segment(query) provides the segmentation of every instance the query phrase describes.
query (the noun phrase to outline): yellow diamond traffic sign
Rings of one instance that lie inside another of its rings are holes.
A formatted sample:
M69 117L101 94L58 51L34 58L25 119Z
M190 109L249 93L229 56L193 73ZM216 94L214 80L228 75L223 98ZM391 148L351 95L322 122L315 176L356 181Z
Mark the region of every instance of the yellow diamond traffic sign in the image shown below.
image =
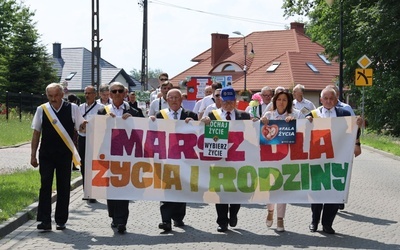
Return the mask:
M372 62L366 55L364 55L357 61L358 65L364 69L368 67Z
M355 84L357 86L372 86L372 82L373 70L371 69L356 69L355 76L356 81Z

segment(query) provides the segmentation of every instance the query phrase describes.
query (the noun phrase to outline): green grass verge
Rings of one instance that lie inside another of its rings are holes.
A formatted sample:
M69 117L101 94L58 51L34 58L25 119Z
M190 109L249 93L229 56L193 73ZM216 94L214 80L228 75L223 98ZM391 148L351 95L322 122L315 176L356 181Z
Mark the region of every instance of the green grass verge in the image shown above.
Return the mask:
M17 213L38 200L38 196L40 187L40 176L39 171L32 169L28 170L20 171L14 173L1 175L0 182L0 223L8 219L13 216ZM80 172L72 172L72 180L80 176ZM53 186L53 190L55 190L55 180Z
M30 141L32 137L32 128L31 130L32 115L28 114L23 114L20 122L19 117L15 114L11 114L7 121L5 115L0 115L0 147L7 146L17 145L26 142Z
M392 137L393 136L379 135L366 131L365 131L363 135L361 137L361 143L369 146L386 152L391 153L397 156L400 156L400 138Z

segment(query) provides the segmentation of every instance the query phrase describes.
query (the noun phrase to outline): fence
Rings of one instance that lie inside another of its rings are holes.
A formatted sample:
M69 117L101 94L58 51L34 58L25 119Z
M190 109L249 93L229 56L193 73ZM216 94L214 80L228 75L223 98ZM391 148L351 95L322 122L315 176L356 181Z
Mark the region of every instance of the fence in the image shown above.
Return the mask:
M11 111L11 109L15 108L19 116L20 121L22 118L22 112L28 112L34 114L36 110L36 107L46 102L47 102L47 98L45 94L22 93L23 92L15 93L6 91L4 96L3 92L0 96L0 115L5 115L7 120L9 119L9 115Z

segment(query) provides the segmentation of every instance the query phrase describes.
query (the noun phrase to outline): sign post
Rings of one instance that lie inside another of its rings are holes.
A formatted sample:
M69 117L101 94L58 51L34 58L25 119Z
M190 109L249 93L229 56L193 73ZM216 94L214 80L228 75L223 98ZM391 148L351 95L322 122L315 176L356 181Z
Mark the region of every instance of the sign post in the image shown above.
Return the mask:
M361 86L363 87L362 92L362 113L361 115L364 120L364 104L365 98L364 94L365 90L364 86L372 86L373 80L373 70L368 68L367 67L373 62L365 55L363 55L357 62L360 67L362 67L362 69L356 69L355 74L355 85L357 86ZM362 134L363 132L363 126L362 128Z

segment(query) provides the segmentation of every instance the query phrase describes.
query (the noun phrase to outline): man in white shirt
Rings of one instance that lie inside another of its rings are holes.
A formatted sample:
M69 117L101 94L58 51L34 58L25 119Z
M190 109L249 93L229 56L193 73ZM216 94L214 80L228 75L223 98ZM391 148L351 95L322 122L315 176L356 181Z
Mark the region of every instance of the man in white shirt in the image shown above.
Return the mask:
M303 115L306 115L316 108L314 104L303 96L304 94L305 87L303 85L299 84L297 84L293 89L293 95L294 99L293 102L293 107L300 111Z
M42 222L37 225L37 229L47 231L52 230L51 217L52 206L51 201L52 187L54 172L56 176L57 196L57 202L55 210L55 214L56 230L62 230L66 229L66 223L68 219L70 198L70 192L71 170L73 158L76 165L80 165L72 139L74 130L86 129L86 122L80 113L77 104L63 101L64 89L62 85L57 83L51 83L46 88L46 94L48 102L40 106L38 106L32 122L33 133L31 143L31 158L30 163L35 168L39 167L41 187L39 194L39 200L37 214L37 221ZM38 153L39 162L37 156L37 152L39 145L40 140L40 148Z
M150 97L150 103L156 99L157 99L158 94L161 92L161 88L160 87L162 83L169 80L169 77L167 73L161 73L158 78L159 83L159 87L153 91L151 92Z
M211 111L214 110L221 108L222 103L221 94L221 89L216 89L213 95L215 102L207 107L204 113L204 116L208 116Z
M99 109L103 107L104 105L99 103L95 101L96 93L94 86L87 86L84 91L86 102L87 103L84 103L79 106L79 110L84 119L88 119L89 116L97 114ZM86 136L86 132L87 131L83 130L82 131L78 131L78 150L81 160L81 165L80 169L81 169L83 187L84 189L85 183L85 154ZM94 199L89 199L83 198L84 200L88 200L89 203L94 203L97 201Z
M209 96L204 97L200 106L198 114L200 120L204 113L206 108L210 105L216 102L215 101L213 98L213 95L207 95ZM222 84L218 82L215 82L211 85L212 89L212 93L214 94L214 93L216 89L222 89Z
M169 90L173 88L172 82L166 81L162 83L160 87L162 95L162 97L160 97L151 102L148 116L153 116L158 112L161 110L169 107L166 97Z

